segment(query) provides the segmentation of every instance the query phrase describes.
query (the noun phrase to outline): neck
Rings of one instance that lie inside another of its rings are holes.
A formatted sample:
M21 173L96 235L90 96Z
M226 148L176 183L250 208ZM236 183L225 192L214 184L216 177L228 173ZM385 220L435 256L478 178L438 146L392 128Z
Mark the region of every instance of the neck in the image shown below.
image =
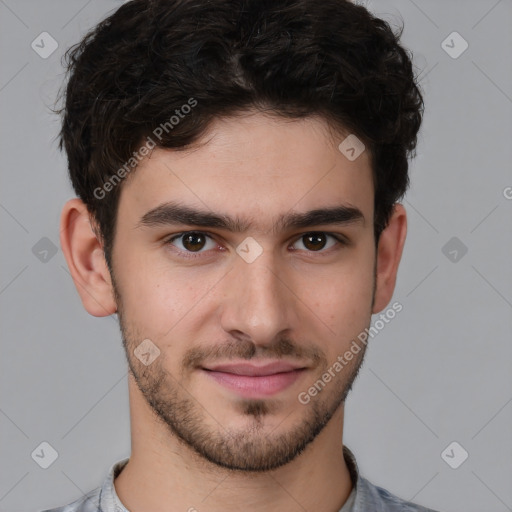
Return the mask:
M343 456L343 405L339 408L326 427L302 453L289 463L274 470L262 472L243 472L227 470L207 461L173 435L165 425L155 420L155 416L131 378L129 378L131 413L132 451L129 462L115 480L115 489L121 501L130 512L162 512L187 511L232 512L240 510L241 506L248 512L260 512L314 510L321 512L334 512L339 510L347 499L352 489L351 478Z

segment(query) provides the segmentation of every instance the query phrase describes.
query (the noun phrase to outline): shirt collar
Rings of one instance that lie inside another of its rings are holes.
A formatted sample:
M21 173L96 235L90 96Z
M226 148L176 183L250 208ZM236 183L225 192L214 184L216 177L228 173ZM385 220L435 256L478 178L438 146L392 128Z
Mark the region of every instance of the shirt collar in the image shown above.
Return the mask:
M117 495L114 484L114 480L120 473L129 461L129 457L116 462L112 465L101 489L99 500L100 504L100 510L103 512L129 512L124 506ZM358 504L362 498L361 493L358 493L357 489L360 478L357 463L354 455L348 447L343 445L343 455L351 478L352 486L353 487L348 499L339 512L355 512L359 510Z

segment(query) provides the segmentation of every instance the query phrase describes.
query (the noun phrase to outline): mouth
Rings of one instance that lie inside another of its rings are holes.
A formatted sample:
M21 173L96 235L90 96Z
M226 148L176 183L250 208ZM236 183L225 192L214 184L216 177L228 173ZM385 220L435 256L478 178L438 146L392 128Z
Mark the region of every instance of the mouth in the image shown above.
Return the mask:
M241 396L248 398L261 398L271 396L283 391L290 386L306 371L306 367L282 361L273 361L258 365L245 362L216 365L201 368L207 377L212 379L217 383Z

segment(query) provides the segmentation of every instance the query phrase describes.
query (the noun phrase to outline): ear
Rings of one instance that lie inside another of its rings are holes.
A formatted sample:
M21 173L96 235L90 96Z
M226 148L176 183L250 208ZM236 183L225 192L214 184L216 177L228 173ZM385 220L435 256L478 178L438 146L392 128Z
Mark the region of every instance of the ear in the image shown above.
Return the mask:
M101 317L111 315L117 311L117 306L114 297L110 273L104 257L103 248L93 230L91 224L91 217L85 204L77 197L66 202L61 213L60 232L60 241L62 250L65 257L72 277L85 309L93 316Z
M407 220L405 208L401 204L395 203L393 213L386 228L382 231L379 241L377 250L375 296L372 314L378 313L384 309L391 300L395 287L398 268L406 238L407 228Z

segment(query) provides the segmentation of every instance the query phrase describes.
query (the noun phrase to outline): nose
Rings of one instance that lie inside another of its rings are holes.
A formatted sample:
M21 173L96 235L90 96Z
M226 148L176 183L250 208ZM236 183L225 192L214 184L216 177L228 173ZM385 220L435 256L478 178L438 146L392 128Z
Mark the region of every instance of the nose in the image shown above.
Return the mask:
M281 333L292 329L295 316L295 309L297 299L293 292L293 283L289 282L291 278L276 263L270 251L265 251L254 261L249 263L240 258L235 261L233 269L227 275L223 282L224 291L221 318L222 329L231 335L238 336L242 333L257 345L270 345Z

